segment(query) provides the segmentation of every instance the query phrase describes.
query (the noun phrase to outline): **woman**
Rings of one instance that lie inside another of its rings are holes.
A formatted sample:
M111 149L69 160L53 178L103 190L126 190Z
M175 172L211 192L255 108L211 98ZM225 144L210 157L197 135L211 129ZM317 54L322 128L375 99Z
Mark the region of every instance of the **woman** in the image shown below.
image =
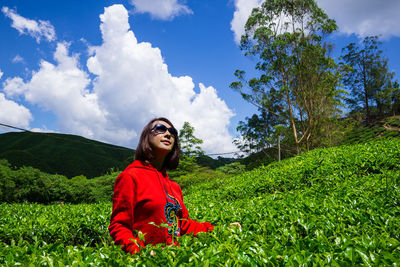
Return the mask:
M176 237L185 234L212 231L214 226L207 222L201 223L190 219L188 212L184 204L181 188L176 182L170 180L165 169L174 169L178 166L180 150L177 131L169 120L165 118L157 118L150 121L143 129L135 155L135 161L124 170L117 178L115 182L111 220L109 227L110 234L117 245L122 245L122 249L127 252L135 253L148 244L166 243L176 245ZM144 240L139 238L139 232L144 233Z

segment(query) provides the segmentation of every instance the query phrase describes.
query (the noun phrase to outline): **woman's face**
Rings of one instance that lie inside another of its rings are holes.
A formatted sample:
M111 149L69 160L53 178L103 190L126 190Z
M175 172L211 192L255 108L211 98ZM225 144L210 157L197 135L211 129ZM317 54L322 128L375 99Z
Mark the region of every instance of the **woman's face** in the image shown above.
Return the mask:
M149 137L149 142L153 150L159 155L165 155L172 151L174 145L175 139L174 135L169 132L169 130L168 130L163 133L161 133L155 132L154 127L155 125L160 124L164 125L168 128L173 127L167 123L163 121L154 121L152 125L152 130Z

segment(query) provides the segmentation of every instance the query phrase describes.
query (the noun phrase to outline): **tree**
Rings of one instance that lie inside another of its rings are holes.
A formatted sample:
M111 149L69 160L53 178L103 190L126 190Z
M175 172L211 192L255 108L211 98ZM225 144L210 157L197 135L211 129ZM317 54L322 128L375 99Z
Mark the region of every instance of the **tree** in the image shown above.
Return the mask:
M181 148L182 153L183 155L191 158L204 154L204 152L199 145L203 143L203 140L200 139L194 136L194 127L191 126L189 122L184 122L184 124L182 128L179 132L179 137Z
M393 82L395 83L391 83L392 86L387 87L386 91L387 90L388 91L387 96L387 102L389 107L388 110L390 110L391 115L395 116L396 115L400 114L400 85L398 81Z
M170 177L177 177L191 173L196 170L200 166L195 162L199 157L204 156L204 152L199 145L203 143L202 140L194 136L194 127L188 122L184 122L182 129L179 132L179 138L181 150L182 154L179 163L178 168L174 170L170 170L169 173Z
M246 116L245 121L240 121L239 125L236 129L241 135L241 139L235 139L234 144L242 151L246 153L252 153L262 151L263 149L272 145L275 143L271 138L274 133L274 128L271 126L278 124L278 120L272 113L268 112L264 109L259 109L260 114L253 114L251 118L247 117Z
M321 45L308 45L306 44L302 52L302 58L298 65L296 72L296 78L293 82L294 84L293 88L296 106L296 112L298 112L299 131L301 132L304 139L307 151L312 147L321 145L321 141L327 138L328 133L321 130L332 125L341 111L337 108L343 104L341 102L343 90L339 89L343 68L341 68L335 63L333 59L328 56L330 49L329 45L319 46Z
M232 83L231 88L239 91L244 99L258 107L274 114L291 127L297 153L301 152L301 143L305 142L309 150L314 129L325 117L334 116L338 111L339 97L341 92L338 88L341 73L339 67L329 56L329 47L322 42L324 36L337 29L335 22L329 18L316 4L314 0L275 0L277 1L264 1L260 8L254 8L245 26L245 33L241 40L241 48L247 56L256 56L259 60L256 65L256 69L261 73L259 77L246 80L244 71L238 70L234 73L238 80ZM272 106L279 106L275 110L271 110Z
M397 81L393 82L389 80L387 85L379 92L375 95L375 97L377 104L378 112L380 116L386 114L394 116L400 114L400 91L399 84Z
M348 102L353 109L357 109L361 105L365 112L367 122L371 117L371 105L376 104L377 109L376 113L382 116L384 112L384 106L387 104L390 93L388 88L393 88L392 81L394 74L388 71L388 60L382 56L383 51L379 48L382 44L379 40L377 36L368 36L370 37L365 37L361 44L351 43L342 49L342 54L343 62L351 67L351 71L346 74L344 78L344 83L351 93L351 97L347 99Z

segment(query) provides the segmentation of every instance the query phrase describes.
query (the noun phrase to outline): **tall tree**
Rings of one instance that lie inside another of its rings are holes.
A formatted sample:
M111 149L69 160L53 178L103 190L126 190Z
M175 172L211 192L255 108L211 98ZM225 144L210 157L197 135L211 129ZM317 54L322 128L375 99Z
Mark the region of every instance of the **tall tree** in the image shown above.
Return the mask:
M194 127L189 124L191 123L187 122L184 122L184 124L182 128L179 132L179 137L182 153L183 155L191 158L204 154L204 152L201 148L200 146L203 142L204 141L194 136Z
M385 104L382 91L391 86L394 73L389 72L388 65L388 60L383 56L383 52L380 48L382 44L377 36L369 36L364 38L361 44L351 43L342 49L342 54L343 62L350 66L353 69L345 75L344 80L345 85L351 93L350 98L346 99L353 109L357 109L361 106L365 112L367 122L371 117L371 105L376 104L378 114L383 116L383 108Z
M247 56L255 56L259 60L256 65L256 69L260 71L260 76L246 81L245 72L239 70L234 73L238 80L232 83L231 87L239 91L244 98L258 107L273 113L270 107L279 104L276 115L286 122L291 128L297 153L301 153L301 143L305 142L308 150L315 127L323 116L332 116L337 110L339 92L338 87L340 76L339 68L332 59L328 56L329 50L327 46L323 44L323 37L337 29L335 22L329 18L317 5L314 0L276 0L263 2L260 8L254 9L245 26L245 33L241 40L241 48Z
M319 140L326 138L320 130L335 119L340 112L338 108L341 104L341 94L343 91L338 88L341 77L341 70L334 60L328 56L330 49L330 45L314 45L305 44L300 56L301 57L295 72L295 78L293 82L293 91L299 119L299 129L303 135L306 148L308 151L311 147L320 145Z
M400 85L398 81L396 81L395 83L394 81L392 93L390 95L390 99L391 111L393 116L398 115L400 114Z
M380 116L385 115L385 114L394 116L400 114L400 88L398 81L392 82L394 81L388 80L387 83L383 89L375 95L375 97L377 104L378 112Z

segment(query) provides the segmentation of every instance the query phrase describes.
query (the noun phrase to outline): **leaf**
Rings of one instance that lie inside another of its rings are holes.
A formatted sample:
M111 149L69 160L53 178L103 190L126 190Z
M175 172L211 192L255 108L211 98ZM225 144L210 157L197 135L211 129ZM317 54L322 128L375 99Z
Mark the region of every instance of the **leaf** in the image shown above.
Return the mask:
M347 249L346 247L345 254L348 259L350 259L350 260L353 264L355 260L355 256L354 249L352 247L348 247Z
M361 257L364 263L369 266L372 266L371 261L370 263L369 257L366 255L367 254L359 249L356 249L356 251Z

